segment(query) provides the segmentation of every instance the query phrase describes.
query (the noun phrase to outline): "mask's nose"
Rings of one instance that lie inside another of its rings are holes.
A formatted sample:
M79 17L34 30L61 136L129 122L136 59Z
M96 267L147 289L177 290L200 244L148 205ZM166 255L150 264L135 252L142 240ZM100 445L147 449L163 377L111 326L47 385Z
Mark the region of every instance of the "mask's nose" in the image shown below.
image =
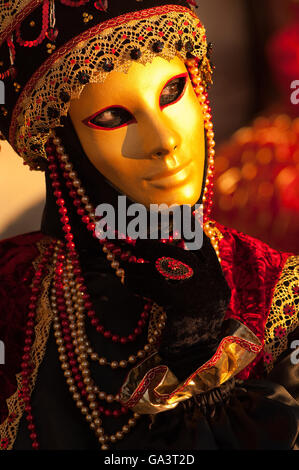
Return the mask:
M177 135L173 135L170 130L163 131L163 136L161 131L161 129L157 136L157 142L153 142L153 144L147 153L153 158L155 159L159 158L160 159L166 158L172 155L178 148L178 142L179 140Z
M141 139L143 143L143 152L145 158L162 159L172 158L176 150L178 150L181 144L181 138L178 132L175 130L174 123L161 113L163 112L159 110L159 112L154 114L148 114L141 119L138 126Z

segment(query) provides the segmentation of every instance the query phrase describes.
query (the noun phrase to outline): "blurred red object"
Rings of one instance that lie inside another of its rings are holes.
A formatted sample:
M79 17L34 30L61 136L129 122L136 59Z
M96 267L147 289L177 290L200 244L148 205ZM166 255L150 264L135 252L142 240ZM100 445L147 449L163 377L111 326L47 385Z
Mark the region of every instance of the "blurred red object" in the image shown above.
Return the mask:
M230 141L217 150L216 165L215 203L212 215L217 221L258 238L264 241L274 248L299 253L299 118L292 120L287 114L268 117L261 117L255 120L252 126L241 129L235 133Z
M273 38L270 41L268 47L268 53L270 64L277 82L283 95L285 105L288 112L292 115L296 117L299 115L298 104L292 103L291 98L292 91L291 84L295 81L299 81L299 2L294 2L291 7L292 9L292 22L282 30L275 34Z

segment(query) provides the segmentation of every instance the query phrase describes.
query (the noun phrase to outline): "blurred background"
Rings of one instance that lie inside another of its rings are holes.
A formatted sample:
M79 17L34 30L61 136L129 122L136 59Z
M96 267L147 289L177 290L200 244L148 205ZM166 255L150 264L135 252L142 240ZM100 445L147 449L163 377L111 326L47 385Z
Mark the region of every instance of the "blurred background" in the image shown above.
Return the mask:
M217 146L214 218L224 224L259 238L275 248L291 252L299 253L299 104L291 104L291 83L299 78L299 0L200 0L198 14L206 26L209 40L214 44L212 61L215 65L214 84L210 91L215 127ZM7 143L2 140L0 155L0 197L2 202L0 216L0 239L39 229L45 194L43 173L29 171Z

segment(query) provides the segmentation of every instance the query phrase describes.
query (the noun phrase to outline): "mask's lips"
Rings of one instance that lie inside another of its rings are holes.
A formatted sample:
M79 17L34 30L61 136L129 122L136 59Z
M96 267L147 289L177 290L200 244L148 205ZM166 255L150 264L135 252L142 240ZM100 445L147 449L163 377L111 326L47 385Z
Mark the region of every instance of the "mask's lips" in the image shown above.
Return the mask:
M182 164L175 167L176 168L170 169L171 170L165 169L165 170L150 176L143 178L147 181L154 181L162 179L175 175L181 171L187 168L190 164L192 160L191 159L186 162Z

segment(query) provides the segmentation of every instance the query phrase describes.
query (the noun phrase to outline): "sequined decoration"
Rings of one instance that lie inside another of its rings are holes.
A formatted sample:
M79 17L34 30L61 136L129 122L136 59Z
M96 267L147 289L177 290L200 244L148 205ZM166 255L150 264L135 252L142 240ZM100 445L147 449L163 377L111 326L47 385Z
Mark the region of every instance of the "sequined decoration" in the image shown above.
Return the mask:
M166 257L162 257L157 259L155 265L158 271L161 275L167 279L172 280L183 280L188 279L192 277L194 273L192 268L178 260L172 258Z

